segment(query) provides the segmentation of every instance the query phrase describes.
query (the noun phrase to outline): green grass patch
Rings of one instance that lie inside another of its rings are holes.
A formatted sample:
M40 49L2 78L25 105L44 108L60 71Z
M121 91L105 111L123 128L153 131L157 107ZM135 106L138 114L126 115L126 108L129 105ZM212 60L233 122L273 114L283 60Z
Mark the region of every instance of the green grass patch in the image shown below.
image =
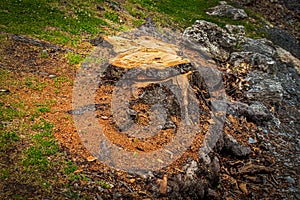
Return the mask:
M66 56L66 58L68 58L70 66L71 65L76 65L81 63L84 59L82 56L82 55L70 52L71 53L67 53Z
M0 151L4 151L3 152L8 149L18 141L20 140L20 138L17 134L16 132L10 132L1 130L0 133Z
M0 26L3 31L12 33L29 35L63 44L68 43L73 39L73 35L81 35L82 33L91 34L97 34L103 32L103 27L109 26L104 20L94 14L95 10L93 2L87 2L86 4L82 1L77 1L73 0L62 2L58 0L2 0L0 7Z
M105 11L104 17L109 20L115 23L119 23L120 21L118 15L119 14L113 11L107 11L106 13Z
M41 91L42 90L47 86L47 83L42 81L35 77L28 77L26 78L25 79L25 86L30 89L37 90Z
M40 122L36 123L32 126L32 130L38 131L31 138L32 141L34 145L29 148L24 152L25 156L25 158L23 161L23 165L26 167L34 168L38 170L43 170L47 169L48 165L50 165L49 156L55 156L58 152L59 149L55 139L52 134L54 125L50 123L43 119L41 119Z

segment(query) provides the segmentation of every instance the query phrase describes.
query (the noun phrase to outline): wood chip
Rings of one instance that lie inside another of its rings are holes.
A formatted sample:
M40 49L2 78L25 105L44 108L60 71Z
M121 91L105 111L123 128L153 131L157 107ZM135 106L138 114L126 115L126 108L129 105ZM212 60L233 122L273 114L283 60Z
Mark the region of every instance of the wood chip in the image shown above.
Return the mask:
M167 181L168 183L167 179L167 175L165 175L164 174L163 179L159 179L158 178L157 183L159 186L159 190L161 194L166 194L167 192Z
M89 162L93 162L93 161L97 160L97 158L92 156L88 156L90 157L87 157L87 161Z
M249 193L247 189L247 184L245 183L240 183L239 186L240 190L245 194L248 194Z

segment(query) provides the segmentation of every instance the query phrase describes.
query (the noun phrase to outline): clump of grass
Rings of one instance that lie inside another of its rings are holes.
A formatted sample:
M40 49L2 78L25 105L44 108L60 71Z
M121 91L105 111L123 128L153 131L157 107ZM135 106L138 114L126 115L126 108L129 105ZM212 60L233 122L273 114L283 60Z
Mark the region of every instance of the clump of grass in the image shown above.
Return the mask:
M104 17L109 20L115 23L119 23L120 21L117 13L112 11L107 11L106 13L105 11Z
M44 89L47 85L47 83L42 81L35 77L26 77L25 80L25 84L27 88L35 90L39 90L40 91Z
M66 54L66 58L68 58L70 66L71 65L76 65L81 63L84 59L81 55L74 53L70 52Z

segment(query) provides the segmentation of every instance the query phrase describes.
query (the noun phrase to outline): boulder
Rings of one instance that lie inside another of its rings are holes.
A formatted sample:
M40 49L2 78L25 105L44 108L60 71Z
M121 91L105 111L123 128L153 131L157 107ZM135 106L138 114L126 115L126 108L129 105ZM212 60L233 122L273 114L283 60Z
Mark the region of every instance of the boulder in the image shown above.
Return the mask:
M279 28L275 27L268 30L268 38L275 44L285 49L299 59L300 59L300 44L294 36L283 30Z
M250 72L246 79L250 82L250 88L246 93L247 98L252 101L259 101L263 102L267 104L279 104L282 102L283 96L283 88L281 84L276 78L264 73L254 72Z
M233 52L230 56L230 58L229 63L230 63L234 66L238 66L242 63L246 63L259 70L260 71L265 72L271 74L275 74L277 70L277 64L275 60L272 57L264 55L264 54L253 52Z
M213 23L202 20L197 20L193 25L185 30L183 34L183 38L189 40L198 44L199 48L215 59L224 62L228 59L232 50L236 45L237 44L237 40L235 37L224 30L217 25Z
M258 39L258 40L250 38L245 38L245 40L240 44L241 46L241 51L248 52L253 52L262 54L266 56L273 57L276 55L276 50L272 42L266 39Z
M208 9L207 14L213 16L227 16L231 17L235 20L238 20L243 19L248 17L247 13L242 9L238 9L233 7L234 6L229 5L224 1L220 1L221 4L212 8Z
M272 118L272 114L264 104L260 102L254 102L249 105L241 102L232 102L228 103L228 109L227 113L233 115L238 116L236 117L244 116L250 121L251 121L259 125L261 125L271 120Z
M240 25L233 25L227 24L225 27L226 29L229 33L238 35L245 36L245 30L244 26Z

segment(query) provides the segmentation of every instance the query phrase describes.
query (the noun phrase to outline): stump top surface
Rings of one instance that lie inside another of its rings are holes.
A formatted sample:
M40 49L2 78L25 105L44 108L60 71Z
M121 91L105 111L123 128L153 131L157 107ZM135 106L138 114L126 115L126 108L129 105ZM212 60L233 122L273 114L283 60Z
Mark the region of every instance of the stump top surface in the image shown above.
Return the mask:
M178 65L190 63L189 60L176 54L179 50L175 45L160 41L151 37L141 37L135 40L132 40L115 36L105 38L109 43L113 45L114 50L117 54L117 56L109 60L110 64L118 67L125 68L148 68L148 67L161 69Z

